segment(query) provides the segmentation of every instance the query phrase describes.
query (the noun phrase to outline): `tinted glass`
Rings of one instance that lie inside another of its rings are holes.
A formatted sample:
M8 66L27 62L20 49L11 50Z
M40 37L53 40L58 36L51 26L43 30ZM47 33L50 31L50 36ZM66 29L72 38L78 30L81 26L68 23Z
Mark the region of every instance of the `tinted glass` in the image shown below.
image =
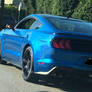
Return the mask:
M32 24L36 21L35 19L31 18L32 19L28 19L24 21L17 26L18 29L29 29Z
M88 23L74 20L68 19L59 18L55 17L45 17L46 19L58 29L62 31L62 30L65 31L76 32L89 33L91 32L92 34L92 23Z
M37 20L31 25L30 29L39 29L42 25L42 23L38 20Z

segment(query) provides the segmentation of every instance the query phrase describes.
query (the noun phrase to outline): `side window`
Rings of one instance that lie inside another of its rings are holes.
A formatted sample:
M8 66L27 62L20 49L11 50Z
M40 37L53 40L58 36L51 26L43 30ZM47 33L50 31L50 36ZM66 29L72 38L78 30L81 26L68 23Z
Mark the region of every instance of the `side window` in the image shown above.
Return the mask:
M19 29L29 29L32 24L37 20L32 18L31 18L29 19L28 19L20 23L16 28Z
M39 29L42 25L43 24L39 21L41 20L36 20L30 27L30 29Z

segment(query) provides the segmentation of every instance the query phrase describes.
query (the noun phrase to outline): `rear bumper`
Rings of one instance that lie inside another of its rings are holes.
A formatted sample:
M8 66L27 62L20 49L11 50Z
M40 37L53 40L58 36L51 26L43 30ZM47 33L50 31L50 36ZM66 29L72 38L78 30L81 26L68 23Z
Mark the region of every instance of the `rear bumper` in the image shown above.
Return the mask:
M0 57L1 55L1 36L0 38Z
M92 65L88 65L84 63L89 59L87 58L92 58L92 54L86 53L72 52L68 51L70 52L61 51L63 52L59 51L57 52L56 50L55 52L51 54L52 53L48 54L48 56L47 55L47 53L45 57L45 58L39 59L38 59L36 63L39 65L37 67L37 72L47 72L51 73L49 72L50 70L54 71L52 69L55 67L57 68L58 67L65 67L77 69L82 70L88 71L92 71ZM39 62L44 62L44 64L38 64ZM49 58L47 58L47 57L51 57Z
M92 65L88 65L84 63L86 62L81 62L80 64L78 63L67 62L69 63L65 62L67 61L63 61L60 63L44 63L43 65L39 64L41 65L38 65L38 71L41 72L47 72L51 73L48 71L52 71L53 67L55 70L55 68L60 67L65 67L77 69L82 70L88 71L92 71ZM54 60L53 62L55 62ZM43 59L43 61L44 61L44 60ZM59 60L59 62L60 62L60 61Z

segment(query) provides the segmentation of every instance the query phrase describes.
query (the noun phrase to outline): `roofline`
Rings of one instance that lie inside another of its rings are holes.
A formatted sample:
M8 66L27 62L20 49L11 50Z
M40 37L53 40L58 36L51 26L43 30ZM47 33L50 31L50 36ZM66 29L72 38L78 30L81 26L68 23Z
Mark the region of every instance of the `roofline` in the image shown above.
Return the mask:
M46 16L47 17L56 17L64 19L68 19L73 21L84 22L88 22L80 19L72 18L70 16L70 18L63 16L54 15L50 14L32 14L34 17L36 15L42 17Z
M79 19L73 18L68 18L64 16L61 16L49 14L31 14L26 17L33 17L40 18L44 18L45 16L48 17L56 17L64 19L67 19L71 21L83 22L88 23L92 23L90 22Z

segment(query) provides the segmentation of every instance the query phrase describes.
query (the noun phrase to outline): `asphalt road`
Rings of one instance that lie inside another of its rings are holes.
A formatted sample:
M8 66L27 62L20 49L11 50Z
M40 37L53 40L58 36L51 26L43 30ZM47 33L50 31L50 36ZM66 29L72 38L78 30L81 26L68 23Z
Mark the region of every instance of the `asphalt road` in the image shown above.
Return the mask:
M71 73L70 72L66 72L66 73L65 77L57 78L59 77L48 77L40 76L39 74L39 80L37 81L31 82L27 82L23 80L21 72L21 69L20 69L16 67L11 65L12 64L9 64L5 65L0 65L0 92L92 92L92 80L91 78L87 78L87 76L85 79L85 74L83 72L77 73L75 71ZM81 76L77 76L79 75L81 74Z

